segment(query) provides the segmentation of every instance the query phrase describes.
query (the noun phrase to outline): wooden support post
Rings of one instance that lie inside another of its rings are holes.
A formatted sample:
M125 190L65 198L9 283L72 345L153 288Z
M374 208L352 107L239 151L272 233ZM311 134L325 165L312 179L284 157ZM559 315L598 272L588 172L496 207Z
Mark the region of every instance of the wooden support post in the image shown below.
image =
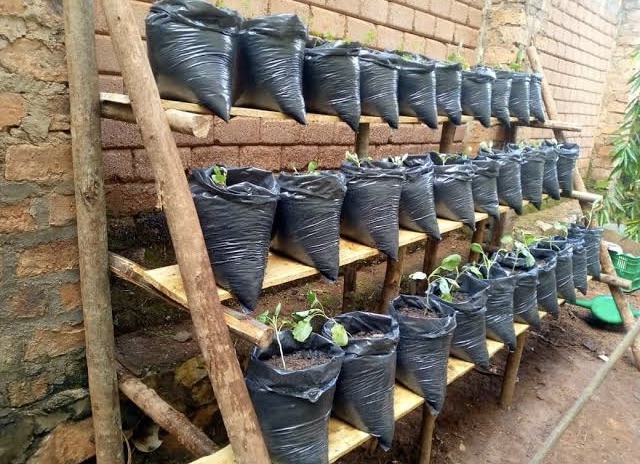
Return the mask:
M420 447L419 464L430 464L432 445L433 434L437 415L432 414L426 401L423 406L423 415L420 442Z
M517 343L515 351L508 353L502 384L500 398L500 406L505 409L507 409L511 406L520 363L527 336L527 330L517 336Z
M343 278L344 282L343 289L343 301L342 308L343 312L349 311L354 309L353 307L355 302L357 279L357 264L355 263L344 266L343 271Z
M490 245L493 246L499 246L501 237L504 233L505 224L507 219L507 212L499 214L499 219L493 218L493 222L491 234L491 238Z
M476 223L476 230L474 231L471 239L471 243L478 243L482 245L484 241L484 237L486 229L488 223L488 219L484 219ZM470 251L468 261L471 262L479 260L479 254L472 251Z
M505 132L505 138L508 143L517 143L518 129L519 126L515 124L511 124L511 125Z
M406 253L406 247L400 247L398 251L398 259L394 260L390 258L387 258L387 264L384 282L378 308L378 313L386 314L387 312L389 302L398 295L399 291L403 264Z
M435 265L437 257L440 241L429 237L425 243L422 271L423 272L428 275L435 269ZM418 294L424 293L428 284L426 280L418 282L416 290Z
M631 331L635 324L635 319L629 307L625 296L620 287L612 285L609 285L609 289L617 308L623 322L623 326L627 332ZM603 273L613 276L616 275L607 247L605 243L600 243L600 262ZM640 339L635 339L631 346L631 349L637 370L640 370Z
M162 428L176 437L177 441L196 457L201 457L209 455L217 451L217 447L204 432L192 424L187 417L162 399L156 392L130 373L122 366L118 364L119 389L126 396L149 416L155 422Z
M614 286L622 288L628 288L632 285L632 281L620 277L616 275L612 275L604 273L600 273L600 276L595 280L597 280L610 286Z
M357 155L361 158L368 156L369 150L369 141L370 127L370 123L360 123L357 135L355 141L355 151Z
M441 138L439 149L439 153L450 153L452 150L456 128L457 126L450 121L446 121L443 125L442 129Z
M72 147L76 208L80 276L89 388L95 436L96 456L98 464L122 464L124 460L117 380L114 365L115 353L107 249L106 210L103 184L104 172L101 148L98 75L95 49L93 1L78 2L64 0L65 39L69 85Z
M154 171L181 273L194 327L235 457L238 463L266 464L270 462L268 454L228 329L224 320L224 312L219 300L216 286L198 219L175 141L169 127L167 120L132 10L129 0L101 0L103 12L107 22L113 46L149 158Z
M602 200L602 195L591 193L583 190L579 190L575 189L571 193L570 197L578 200L582 203L586 202L591 203ZM582 181L581 176L579 181ZM575 177L574 179L574 186L575 184ZM584 190L584 183L582 187Z

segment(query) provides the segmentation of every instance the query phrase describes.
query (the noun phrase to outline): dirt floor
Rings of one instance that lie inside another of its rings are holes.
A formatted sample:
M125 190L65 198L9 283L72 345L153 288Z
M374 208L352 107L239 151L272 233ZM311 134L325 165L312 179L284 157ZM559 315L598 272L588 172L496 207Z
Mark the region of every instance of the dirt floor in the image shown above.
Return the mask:
M432 464L527 463L567 409L604 363L598 356L610 354L623 336L619 328L594 325L588 310L574 305L564 305L557 321L546 317L541 328L530 332L522 359L512 409L504 410L497 406L502 377L471 372L449 386L444 409L437 420L433 443ZM548 457L545 463L620 464L640 463L640 454L637 445L640 439L640 373L635 369L627 352ZM345 464L352 463L408 464L417 462L421 413L418 409L398 422L392 449L388 452L378 451L369 456L364 449L356 450L338 462ZM364 267L358 273L358 309L373 309L384 277L384 261ZM303 309L305 285L268 292L261 300L257 313L281 303L287 310ZM557 221L577 210L577 203L567 201L538 213L526 215L516 222L516 227L533 229L536 220ZM336 310L341 306L342 285L311 279L307 284L316 291L328 311ZM440 247L440 255L453 251L463 254L469 239L462 234L450 234ZM423 256L421 249L407 255L403 272L407 274L420 268ZM587 297L609 293L605 285L591 282ZM138 452L135 462L183 462L179 460L154 459L155 452L142 457ZM491 360L501 373L507 355L502 351ZM635 307L640 307L640 291L629 299Z

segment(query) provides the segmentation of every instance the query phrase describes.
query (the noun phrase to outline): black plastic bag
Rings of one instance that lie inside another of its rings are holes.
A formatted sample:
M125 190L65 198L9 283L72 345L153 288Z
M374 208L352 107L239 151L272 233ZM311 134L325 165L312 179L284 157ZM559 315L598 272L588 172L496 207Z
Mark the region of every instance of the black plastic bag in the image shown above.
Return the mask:
M551 249L556 252L557 259L555 271L556 280L556 284L559 296L570 303L575 303L576 298L575 287L573 279L573 265L572 261L573 253L573 249L571 245L564 237L555 236L548 239L550 240L544 240L537 243L534 247L545 249Z
M454 331L456 327L456 313L452 308L445 306L439 308L429 307L430 311L438 316L426 318L398 312L403 307L415 308L424 311L427 307L427 302L425 298L417 296L400 294L389 303L389 314L397 320L400 327L400 339L397 351L397 367L396 376L399 381L415 393L423 397L432 414L438 414L443 407L447 383L447 366Z
M335 42L313 48L306 48L305 53L303 87L307 111L324 114L336 115L356 132L358 131L359 121L361 112L360 101L360 71L358 55L360 51L356 46L342 42Z
M456 125L460 125L462 121L461 93L462 81L462 66L458 63L436 62L435 75L436 73L436 97L438 114L449 117L449 120Z
M239 94L234 103L239 106L246 106L275 111L281 111L303 125L305 121L305 104L303 96L303 66L307 34L306 25L294 14L279 14L269 16L255 17L244 22L239 38L240 52Z
M489 356L486 341L486 325L485 321L489 284L463 273L458 280L460 287L458 293L464 295L464 300L448 302L439 296L439 290L435 281L429 288L429 304L443 311L447 308L455 309L456 313L456 328L452 339L451 355L475 364L479 369L487 371L490 369Z
M405 183L403 183L399 210L399 223L402 228L425 233L437 240L441 239L436 213L434 194L434 169L432 160L425 156L420 155L416 156L409 156L404 162Z
M232 78L236 55L236 33L242 23L242 18L236 11L216 7L209 2L198 0L165 0L152 4L146 20L146 30L149 61L160 93L163 98L199 103L224 120L229 121L229 113L232 102L233 85Z
M401 115L417 117L422 122L432 129L438 129L438 116L436 98L436 87L435 62L427 60L417 56L408 59L404 57L395 59L399 68L398 97L399 111Z
M521 181L522 193L523 199L528 200L540 211L542 204L543 187L545 164L545 154L544 150L537 148L526 147L522 150Z
M538 304L548 313L552 315L557 316L559 312L556 277L555 273L557 261L557 253L549 249L540 249L533 247L530 250L531 254L536 258L538 270L538 283L536 292Z
M509 128L510 126L510 120L509 105L512 83L512 73L509 71L499 70L495 70L496 78L492 86L491 101L491 114L498 119L503 126Z
M600 260L600 244L604 228L592 228L579 224L571 224L569 228L569 237L582 237L585 243L587 264L587 272L597 279L599 279L601 271Z
M501 255L498 262L514 279L515 286L513 294L513 316L515 322L525 323L534 326L538 326L540 322L538 311L537 292L539 268L534 262L534 266L527 266L524 258L515 256L512 252ZM553 287L555 295L555 281Z
M479 154L484 155L499 162L499 172L497 182L498 196L500 203L508 206L513 209L518 215L522 214L522 202L521 169L521 154L516 152L488 151L480 150Z
M572 263L572 269L574 285L583 295L586 295L588 286L587 273L587 260L585 242L583 237L569 237L567 240L573 248Z
M293 174L281 173L278 179L280 194L274 224L274 238L271 245L274 249L303 263L318 269L323 276L332 281L338 279L339 263L339 242L341 209L346 190L346 179L342 173L333 171L318 171L312 174Z
M315 463L324 464L328 463L328 422L332 406L337 379L342 365L344 353L337 345L317 334L312 333L305 343L295 341L290 330L278 333L285 354L301 350L319 351L330 357L330 361L299 370L283 370L267 364L265 360L279 355L279 348L275 339L267 348L253 348L245 375L245 380L272 462L303 464Z
M510 114L518 119L520 122L528 125L530 121L530 106L529 102L530 96L530 77L528 73L514 71L511 72L512 80L512 84L509 104Z
M499 220L499 203L497 187L497 180L499 173L499 161L481 156L477 156L468 161L476 168L472 183L472 190L475 210L481 212L485 213Z
M554 148L554 145L543 142L539 148L544 152L545 158L543 184L543 192L549 194L554 199L560 199L560 188L558 180L558 171L557 167L558 159L558 155Z
M487 67L481 66L477 66L469 70L462 71L461 103L462 109L464 114L474 116L485 127L490 127L491 117L492 89L496 76L493 70Z
M395 424L394 413L394 391L396 368L396 348L400 337L398 323L393 317L387 315L356 311L335 316L335 321L341 323L350 335L348 344L343 347L345 355L336 388L333 405L333 415L379 439L380 446L385 450L390 449L393 438ZM331 340L331 328L335 323L331 319L323 326L323 336ZM378 331L385 335L379 336L358 337L357 332Z
M555 147L555 150L558 155L558 160L557 165L559 186L561 190L561 195L565 197L570 197L573 189L573 177L577 158L579 157L580 147L574 143L561 143Z
M404 175L403 171L392 163L374 162L364 162L362 167L358 167L348 163L342 163L341 170L347 178L347 190L343 204L341 219L341 233L345 236L371 247L375 247L393 259L397 259L398 247L398 233L399 225L398 214Z
M272 226L279 195L279 188L272 172L250 167L244 168L228 167L227 172L227 186L219 185L211 180L212 168L204 169L194 169L189 182L191 194L194 201L217 284L227 289L237 297L243 308L250 310L254 308L261 291L271 235Z
M542 75L537 73L530 73L530 102L529 100L530 108L530 114L539 121L544 123L545 121L544 107L542 95L541 90L541 85Z
M434 164L434 194L437 216L446 219L462 222L475 231L475 218L472 183L475 175L475 167L469 163L460 163L454 160L448 160L446 165L437 153L431 153L430 157Z
M498 265L491 266L488 276L484 265L480 269L484 276L481 281L489 285L487 301L486 302L486 333L489 338L504 343L510 351L514 351L516 347L516 338L514 326L513 299L513 295L515 287L515 282L514 278ZM472 278L477 278L474 274Z
M360 97L362 114L381 117L391 127L397 130L399 123L398 88L399 73L398 68L394 63L395 56L389 53L366 49L361 49L359 53L360 77Z

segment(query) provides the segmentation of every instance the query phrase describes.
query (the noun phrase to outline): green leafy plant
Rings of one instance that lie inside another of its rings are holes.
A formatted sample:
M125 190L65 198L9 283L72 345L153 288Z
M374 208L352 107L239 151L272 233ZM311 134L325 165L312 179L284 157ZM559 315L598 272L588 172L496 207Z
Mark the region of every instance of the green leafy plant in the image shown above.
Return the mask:
M565 238L568 236L568 225L564 222L556 221L558 222L554 222L553 227L553 228L556 232L557 233Z
M355 153L351 153L347 150L345 153L345 160L349 162L350 162L356 166L360 167L362 161L371 160L371 158L369 157L359 157L359 155Z
M463 48L463 44L461 41L458 46L456 51L451 53L447 57L447 61L451 63L459 63L465 70L470 68L469 64L466 60L462 53Z
M307 166L307 174L311 174L314 175L318 173L317 168L318 168L318 164L317 162L312 160L312 161L309 162Z
M213 165L212 169L213 173L211 174L211 178L214 183L221 185L226 185L227 181L227 172L225 168L224 167L220 167L217 165Z
M280 338L280 331L291 325L291 321L285 318L280 318L281 309L282 309L281 303L278 303L272 314L268 309L256 317L257 320L272 327L274 330L275 337L279 348L282 366L286 371L286 364L283 349Z
M458 254L451 254L443 258L440 265L427 276L424 272L416 272L409 275L409 279L422 280L426 279L429 285L427 292L431 290L431 284L435 282L440 293L440 298L446 301L452 301L453 298L452 293L460 287L457 281L460 275L460 271L459 266L461 262L461 256ZM455 275L454 279L445 274Z
M490 141L482 141L479 145L479 149L486 152L493 153L493 149L494 143L493 145L493 140L488 140Z
M403 165L405 160L407 159L409 155L407 154L400 156L393 156L389 157L389 159L392 163L396 165L401 166Z
M369 46L373 45L376 41L377 35L375 29L369 29L365 35L364 37L363 44Z
M309 289L305 296L309 305L309 309L302 311L295 312L291 314L292 318L295 323L292 333L296 341L303 342L307 339L313 330L311 323L312 319L319 316L327 320L332 320L334 324L331 329L332 341L339 346L346 346L348 343L348 334L344 326L331 317L327 315L321 302L317 297L316 293Z
M507 67L513 71L524 71L525 69L524 61L525 57L525 52L523 44L519 44L513 61L507 63Z

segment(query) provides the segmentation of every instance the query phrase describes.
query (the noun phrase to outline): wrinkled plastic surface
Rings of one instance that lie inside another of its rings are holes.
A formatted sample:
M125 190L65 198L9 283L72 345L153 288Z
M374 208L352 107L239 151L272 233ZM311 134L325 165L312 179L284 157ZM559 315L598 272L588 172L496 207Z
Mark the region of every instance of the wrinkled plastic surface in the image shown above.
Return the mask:
M491 115L497 118L504 127L510 127L510 118L509 105L512 83L512 76L510 71L495 70L496 78L492 86L491 103Z
M469 70L462 71L461 105L464 114L473 116L485 127L489 127L491 122L492 89L496 76L493 70L487 67L477 66Z
M232 78L236 52L236 33L242 22L242 17L235 11L223 8L218 8L207 2L199 0L166 0L152 4L146 20L147 47L149 59L160 94L164 98L201 104L227 122L232 101L233 86Z
M537 120L541 122L545 122L544 106L542 94L541 89L541 85L542 75L537 73L530 73L530 102L529 100L530 107L530 115L537 119Z
M486 304L488 296L489 284L463 273L459 279L460 288L459 292L465 294L466 299L458 302L448 302L439 297L439 290L435 282L430 287L429 303L440 310L450 308L456 310L456 328L452 339L451 355L475 364L481 370L489 370L489 356L486 343Z
M475 168L475 175L472 182L472 190L475 210L486 213L495 218L499 218L499 203L497 187L497 180L499 173L499 161L481 156L477 156L469 161Z
M189 182L191 194L195 204L207 249L217 284L227 289L237 297L243 308L250 310L254 308L261 291L271 235L272 226L280 190L272 172L251 167L245 168L228 167L227 172L227 186L222 186L214 183L211 179L212 169L194 169Z
M485 151L480 150L479 154L489 157L498 161L499 165L499 174L497 180L498 197L501 204L506 205L513 209L518 215L522 214L522 202L521 169L521 154L517 152Z
M543 184L543 192L549 194L554 199L560 199L560 188L558 180L558 171L557 167L558 159L558 155L553 146L543 142L539 148L545 153L545 158Z
M365 245L376 248L393 259L397 259L399 222L398 215L404 175L401 168L390 163L378 162L365 163L360 168L349 163L342 163L341 170L347 178L347 190L343 204L341 219L341 234Z
M425 156L409 156L404 162L405 183L403 183L399 210L399 223L402 228L426 233L431 237L437 240L441 239L436 213L434 194L434 169L432 160Z
M274 249L303 263L318 269L323 276L332 281L337 280L339 267L339 243L341 207L346 191L346 178L342 173L331 171L318 171L314 174L293 174L281 173L278 179L280 194L274 224L275 235L271 245Z
M515 282L514 278L498 265L491 266L491 268L487 279L486 268L482 267L482 271L485 277L482 281L489 284L488 295L486 303L486 328L487 336L494 340L502 342L507 346L510 351L514 351L516 347L516 337L514 327L513 300L513 295L515 287Z
M511 252L499 256L499 263L507 273L513 276L515 286L513 294L513 313L514 321L528 324L533 326L537 326L541 323L538 312L537 291L539 269L538 265L526 266L524 258L517 257ZM553 288L555 294L555 282Z
M545 166L545 154L544 150L537 148L525 147L522 151L521 178L522 195L524 200L529 200L537 209L541 209Z
M576 236L567 238L568 243L570 243L573 248L572 263L572 269L574 285L583 295L586 295L588 286L587 275L587 261L585 241L583 237L574 237Z
M561 143L556 146L555 150L558 155L558 160L557 165L559 186L561 190L561 195L565 197L570 197L573 189L573 176L575 169L576 161L579 156L580 148L576 143Z
M438 129L438 116L436 98L436 85L435 62L427 60L421 57L415 56L410 58L397 58L395 63L399 66L398 98L399 110L401 115L417 117L422 122L432 129Z
M571 224L569 228L569 237L581 237L584 239L586 251L587 269L588 273L595 277L597 280L600 276L601 271L600 260L600 244L604 228L589 228L579 224Z
M570 243L563 237L554 236L547 240L541 241L534 245L538 248L549 249L556 251L557 261L555 270L556 284L559 296L571 303L575 303L576 296L573 278L573 265L572 261L573 253L573 249Z
M307 37L306 27L296 15L288 14L269 15L246 20L239 35L240 54L239 93L235 103L237 105L282 112L300 123L305 124L305 106L302 83L305 48Z
M350 126L352 130L357 132L361 112L360 101L360 71L358 55L360 49L343 42L335 42L313 48L306 48L305 53L303 86L307 112L335 115Z
M336 386L333 407L333 414L353 426L378 438L380 446L387 451L391 446L395 427L393 395L396 370L396 349L400 335L397 321L388 315L356 311L335 316L335 320L343 326L350 335L348 345L344 346L345 355ZM381 331L385 336L361 338L353 335L361 331L373 331ZM323 336L331 340L331 328L335 323L330 319L323 327Z
M418 296L401 294L389 303L389 314L396 318L400 327L400 338L397 354L397 368L396 375L397 379L415 393L423 397L430 409L432 414L438 414L443 406L446 392L447 380L447 365L454 331L456 327L456 313L452 308L444 306L429 308L440 317L436 318L424 318L398 313L398 309L405 307L424 309L428 306L425 298Z
M446 161L453 164L442 164L442 161L437 153L431 153L430 156L434 164L434 194L437 216L446 219L462 222L475 231L475 218L472 181L475 175L475 167L468 163L463 163L457 164L456 160Z
M340 348L320 335L312 333L305 343L295 341L290 331L279 332L281 342L285 354L301 350L314 350L322 352L331 357L329 362L294 371L278 369L263 361L279 354L279 348L275 340L266 348L253 348L245 375L246 383L272 462L302 464L316 463L323 464L328 463L328 422L331 411L337 379L342 365L344 354Z
M381 117L391 127L397 130L399 122L398 87L399 74L398 67L394 64L396 56L390 53L375 51L376 50L361 49L359 53L360 73L360 94L362 114Z
M512 84L509 103L509 107L511 116L516 117L522 123L529 124L530 120L530 106L529 102L530 94L530 77L528 73L513 71L511 72L512 80Z
M538 271L537 300L539 304L545 311L554 316L558 315L559 310L557 290L556 277L555 273L557 261L557 253L549 249L540 249L533 247L529 249L536 260L544 261L544 264L538 264Z
M438 114L448 117L451 122L456 125L460 125L462 121L461 93L462 83L462 66L458 63L453 63L437 62L435 70L436 78L436 97Z

